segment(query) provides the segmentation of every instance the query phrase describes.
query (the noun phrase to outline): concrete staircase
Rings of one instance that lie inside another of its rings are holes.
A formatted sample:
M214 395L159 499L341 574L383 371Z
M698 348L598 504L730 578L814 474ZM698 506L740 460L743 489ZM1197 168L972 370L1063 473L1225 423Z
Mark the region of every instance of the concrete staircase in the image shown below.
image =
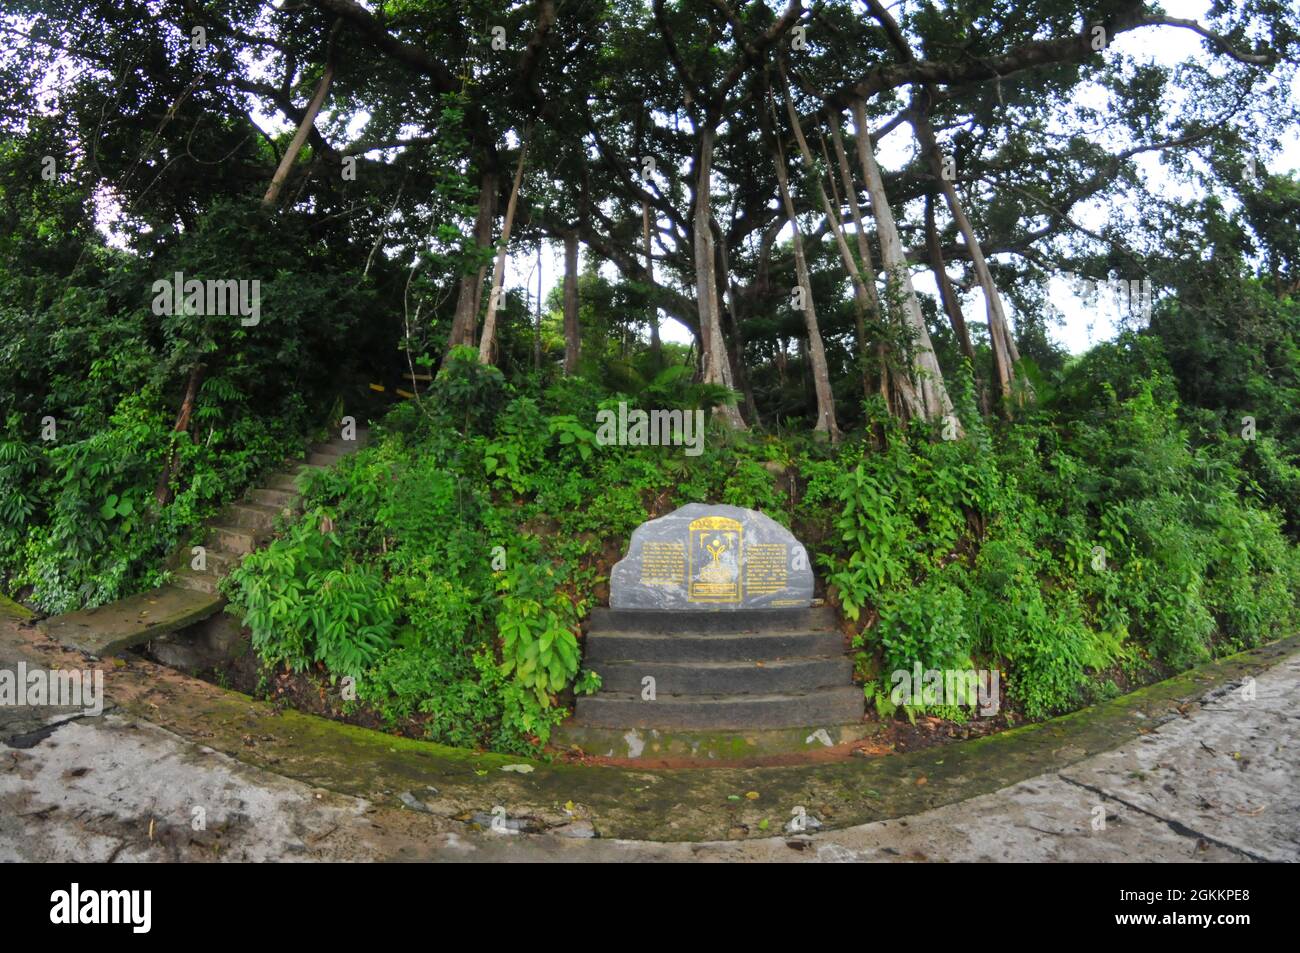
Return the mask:
M864 713L864 693L851 682L852 667L832 608L818 607L809 609L747 610L728 612L666 612L596 609L591 619L585 647L586 664L602 676L602 690L595 695L577 698L573 729L633 729L752 732L756 730L832 728L859 724ZM654 679L654 700L643 697L646 676Z
M219 613L226 601L219 591L219 583L249 553L265 544L274 534L275 518L295 514L300 500L294 480L307 468L332 466L366 443L369 432L358 426L355 441L334 440L313 446L306 455L246 493L244 500L228 505L209 527L204 543L205 563L203 570L193 569L191 547L181 547L168 562L177 568L169 584L100 607L52 617L38 623L43 631L63 645L103 658L194 624Z

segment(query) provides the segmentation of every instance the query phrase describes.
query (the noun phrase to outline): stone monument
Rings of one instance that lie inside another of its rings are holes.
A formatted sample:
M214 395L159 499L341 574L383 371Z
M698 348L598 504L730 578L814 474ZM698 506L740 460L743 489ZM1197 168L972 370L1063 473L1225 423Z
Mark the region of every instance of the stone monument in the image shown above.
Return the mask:
M813 595L813 576L806 550L787 529L760 512L733 506L693 503L641 525L633 532L627 555L612 568L610 591L610 609L715 611L808 608Z

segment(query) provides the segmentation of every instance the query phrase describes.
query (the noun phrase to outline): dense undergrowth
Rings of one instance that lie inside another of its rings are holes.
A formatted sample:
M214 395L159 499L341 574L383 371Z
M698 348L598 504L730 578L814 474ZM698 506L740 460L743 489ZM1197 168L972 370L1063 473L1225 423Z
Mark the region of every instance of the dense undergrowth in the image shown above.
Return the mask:
M1030 719L1066 711L1146 679L1294 632L1300 561L1277 512L1262 503L1242 460L1259 449L1243 439L1192 439L1178 414L1174 383L1152 342L1132 337L1097 349L1065 375L1055 396L990 431L970 409L965 439L945 441L934 427L899 425L868 403L871 435L832 448L804 436L709 433L703 455L691 459L678 448L599 446L592 429L598 408L619 402L577 379L513 386L467 352L454 356L421 402L399 406L382 422L369 449L306 481L307 512L287 536L247 559L232 578L231 601L253 631L254 647L267 664L299 671L320 666L390 723L417 718L430 738L452 744L525 752L544 742L564 714L566 690L592 691L599 681L583 668L577 636L584 613L603 596L602 580L638 523L691 501L723 502L762 510L795 530L813 548L831 597L856 624L859 674L882 714L891 713L887 674L899 668L1000 668L1012 708ZM962 719L963 710L930 706L934 714Z
M43 612L56 613L104 603L158 584L166 556L268 469L302 450L307 437L324 422L368 332L361 330L370 292L359 291L355 274L334 273L327 254L304 255L280 234L263 241L273 224L244 205L220 205L181 233L152 236L154 260L93 243L82 246L75 221L78 206L69 199L67 222L47 211L35 229L23 221L32 211L0 216L21 222L0 241L0 586ZM177 271L201 279L229 268L259 280L264 317L256 328L245 328L238 317L152 313L152 281ZM197 365L194 411L184 432L174 430L182 395ZM24 196L0 182L0 213ZM158 486L165 473L165 503L158 503ZM313 274L296 274L290 268L316 267ZM318 320L328 308L331 322Z

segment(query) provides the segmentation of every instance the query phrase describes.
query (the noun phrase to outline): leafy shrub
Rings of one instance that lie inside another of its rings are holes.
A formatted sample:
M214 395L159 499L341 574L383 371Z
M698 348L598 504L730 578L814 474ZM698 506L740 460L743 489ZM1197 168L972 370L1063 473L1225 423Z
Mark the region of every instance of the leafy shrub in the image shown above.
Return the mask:
M1052 714L1084 703L1090 686L1115 664L1129 668L1157 662L1176 669L1283 634L1295 623L1300 562L1277 517L1248 505L1239 492L1247 477L1219 447L1191 445L1158 369L1158 349L1138 348L1138 373L1123 364L1126 352L1102 348L1094 360L1124 383L1124 399L1107 383L1091 387L1085 371L1062 391L1069 418L1049 406L998 435L993 447L974 439L941 442L923 428L886 427L887 447L873 454L856 445L840 451L840 468L813 465L805 498L810 514L839 503L821 561L849 619L867 623L857 643L878 658L884 672L912 668L963 668L980 659L983 667L1006 667L1010 692L1030 718Z
M232 604L252 632L253 647L266 661L300 671L319 661L333 674L359 678L392 644L396 628L397 600L374 569L345 562L345 553L331 535L318 527L326 518L324 510L314 509L284 538L273 541L268 547L248 555L232 574Z

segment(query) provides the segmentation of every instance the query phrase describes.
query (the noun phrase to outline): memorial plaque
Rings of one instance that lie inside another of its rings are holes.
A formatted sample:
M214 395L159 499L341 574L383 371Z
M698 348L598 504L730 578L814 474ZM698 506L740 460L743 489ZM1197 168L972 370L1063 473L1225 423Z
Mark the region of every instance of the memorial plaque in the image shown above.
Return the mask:
M627 556L614 566L611 575L610 606L625 609L722 611L744 609L809 607L813 591L813 576L805 548L784 527L760 512L727 505L689 504L669 514L641 525L633 532Z

